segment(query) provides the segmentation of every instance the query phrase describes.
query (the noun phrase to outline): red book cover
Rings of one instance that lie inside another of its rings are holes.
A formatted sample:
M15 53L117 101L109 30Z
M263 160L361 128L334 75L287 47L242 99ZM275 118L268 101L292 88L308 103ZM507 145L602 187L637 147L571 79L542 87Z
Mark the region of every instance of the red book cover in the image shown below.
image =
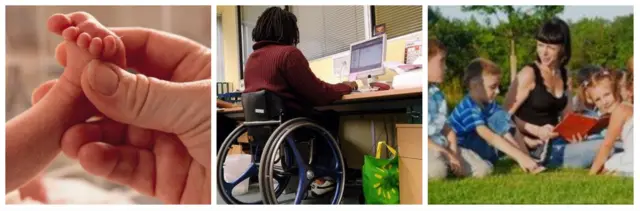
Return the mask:
M596 133L607 127L610 119L608 115L600 118L589 117L580 114L570 113L564 120L555 127L554 132L556 132L566 140L569 141L573 136L578 134L585 135Z

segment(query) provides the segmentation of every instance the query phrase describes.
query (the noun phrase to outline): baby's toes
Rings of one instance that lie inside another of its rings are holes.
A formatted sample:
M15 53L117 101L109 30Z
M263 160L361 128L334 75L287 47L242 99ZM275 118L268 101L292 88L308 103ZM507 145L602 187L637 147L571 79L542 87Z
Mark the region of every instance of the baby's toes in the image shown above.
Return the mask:
M110 35L110 31L100 23L95 20L88 20L77 25L77 26L81 31L89 33L93 37L98 37L103 38L109 35Z
M103 43L102 39L98 38L99 37L94 37L91 41L89 49L89 51L94 57L99 58L100 58L103 50Z
M84 32L85 33L81 33L78 37L77 42L76 42L79 47L83 49L87 49L89 46L92 38L91 37L88 33Z
M69 27L62 31L62 35L64 40L75 42L77 40L79 33L79 29L76 27L72 27L74 26L70 27Z
M115 56L117 51L116 39L114 36L110 35L103 39L104 48L103 51L103 56L106 58L111 58Z
M92 15L88 13L83 11L78 11L80 12L73 12L66 15L73 24L77 26L81 24L82 23L95 19Z
M59 35L63 33L64 30L73 25L72 24L72 23L69 17L68 17L63 14L58 13L51 16L47 21L47 27L50 32L54 33Z

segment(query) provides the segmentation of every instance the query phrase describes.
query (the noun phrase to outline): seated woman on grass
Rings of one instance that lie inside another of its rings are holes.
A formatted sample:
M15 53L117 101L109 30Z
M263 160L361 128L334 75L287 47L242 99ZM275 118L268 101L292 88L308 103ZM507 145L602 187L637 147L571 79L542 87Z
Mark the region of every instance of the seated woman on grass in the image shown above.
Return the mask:
M566 66L571 58L571 43L569 25L561 19L553 18L542 25L535 36L537 44L537 58L535 62L524 67L518 74L516 78L511 84L505 100L504 107L513 117L517 127L516 138L524 140L531 152L530 154L540 162L548 167L588 168L593 161L597 150L603 140L592 140L582 142L586 134L579 135L570 140L565 140L554 131L555 126L559 123L562 117L573 111L572 105L568 100L572 98L569 86Z

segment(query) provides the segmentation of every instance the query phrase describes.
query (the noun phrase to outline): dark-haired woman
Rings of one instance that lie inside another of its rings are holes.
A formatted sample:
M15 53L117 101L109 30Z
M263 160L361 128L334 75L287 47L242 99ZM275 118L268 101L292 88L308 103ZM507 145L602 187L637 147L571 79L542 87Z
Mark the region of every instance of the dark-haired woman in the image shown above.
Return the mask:
M571 98L566 67L571 57L571 42L569 25L561 19L553 18L542 25L536 34L537 50L537 58L534 63L526 65L518 74L516 80L512 82L507 94L504 107L512 114L517 130L516 137L523 138L532 151L532 156L538 159L549 167L585 168L590 166L597 150L603 140L593 140L581 142L586 134L574 137L571 143L559 136L553 131L564 115L574 111L569 100Z
M337 84L329 84L316 77L312 71L306 58L296 46L300 41L296 15L277 7L270 7L264 11L258 20L252 32L252 38L255 43L253 47L254 51L250 54L245 67L245 93L266 90L274 93L280 97L290 112L296 112L298 116L307 116L315 119L336 137L339 123L337 114L325 112L319 115L312 107L326 105L342 98L342 96L351 93L358 85L354 82L345 82ZM333 184L331 180L320 179L311 184L313 195L321 195L332 190ZM326 144L319 144L314 150L326 150Z

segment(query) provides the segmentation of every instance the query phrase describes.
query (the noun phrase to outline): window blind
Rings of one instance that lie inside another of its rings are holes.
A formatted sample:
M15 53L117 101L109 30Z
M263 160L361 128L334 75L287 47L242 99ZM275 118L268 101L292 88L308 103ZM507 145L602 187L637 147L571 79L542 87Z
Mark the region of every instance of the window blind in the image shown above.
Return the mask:
M364 6L294 6L290 9L296 16L298 20L298 26L300 33L300 42L298 46L308 60L316 59L349 50L351 44L365 39L364 24Z
M401 36L422 30L422 6L374 6L375 18L375 25L384 24L386 29L387 39L389 39ZM372 29L376 29L373 26Z

